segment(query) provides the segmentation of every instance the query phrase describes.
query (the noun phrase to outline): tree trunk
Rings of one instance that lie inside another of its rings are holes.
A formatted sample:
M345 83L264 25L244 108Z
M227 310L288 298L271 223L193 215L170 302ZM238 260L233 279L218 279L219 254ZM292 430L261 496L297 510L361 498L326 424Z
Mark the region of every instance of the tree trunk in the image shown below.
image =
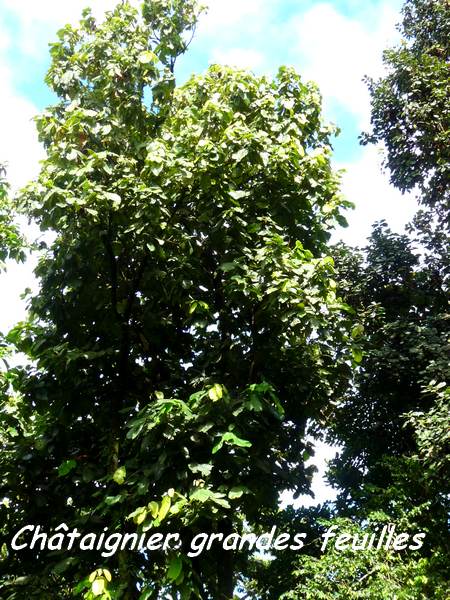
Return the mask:
M217 569L217 600L232 600L234 593L234 556L232 551L224 550L219 553ZM232 524L230 520L226 520L221 523L220 531L224 534L224 538L232 533Z

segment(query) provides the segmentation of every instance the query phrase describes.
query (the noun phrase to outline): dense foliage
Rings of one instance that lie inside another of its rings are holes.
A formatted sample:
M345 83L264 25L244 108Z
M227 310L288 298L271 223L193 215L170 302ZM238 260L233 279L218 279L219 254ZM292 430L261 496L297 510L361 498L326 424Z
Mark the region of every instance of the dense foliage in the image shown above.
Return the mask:
M321 122L319 92L290 69L281 69L274 80L216 66L177 89L173 77L175 59L185 48L185 36L195 28L196 7L188 3L150 2L140 12L123 2L99 24L86 11L78 28L64 27L52 49L52 63L47 80L60 100L36 120L47 154L39 176L18 199L24 212L53 236L36 269L41 292L30 300L30 319L9 333L9 340L30 358L30 366L9 371L8 380L14 394L4 397L1 464L2 531L7 540L26 523L38 523L47 531L64 522L85 531L167 531L182 531L187 542L198 531L238 532L257 525L265 512L276 509L280 492L289 488L299 493L308 491L312 471L303 467L312 450L304 435L308 420L320 420L345 385L351 363L348 347L354 345L347 333L353 316L337 296L332 259L326 251L330 232L346 203L339 194L339 178L330 168L332 129ZM3 595L7 598L70 597L74 589L88 597L155 598L171 590L186 597L231 598L245 555L217 549L204 561L171 552L154 554L122 551L104 560L95 552L28 550L6 553L3 563Z
M449 74L448 70L450 11L448 1L406 0L400 32L405 36L399 47L384 52L386 75L377 81L368 79L372 100L372 131L362 137L363 143L384 142L391 182L402 191L415 191L421 207L410 226L409 236L392 234L383 222L376 224L367 246L361 251L338 245L334 253L340 290L346 302L354 308L360 320L352 332L360 341L362 358L351 383L327 422L327 439L342 445L342 451L329 468L328 479L339 491L337 502L327 508L333 523L356 532L370 531L370 523L388 520L401 529L427 532L423 549L400 556L390 553L337 551L331 546L322 556L311 546L296 559L280 553L254 576L255 588L261 598L372 598L445 599L449 593L448 579L450 544L448 533L449 497L449 355L450 240L449 235ZM323 530L318 523L316 529L318 538ZM307 516L302 510L295 519Z
M430 577L430 572L435 573L437 567L442 570L445 565L443 558L435 555L431 559L415 557L413 552L405 556L400 552L383 549L377 550L355 551L351 549L339 549L332 546L319 557L305 555L292 574L289 591L279 597L283 600L296 600L301 597L307 600L328 600L332 598L338 600L375 600L380 598L409 600L426 599L444 599L448 590L444 577ZM366 526L355 524L351 519L337 518L327 523L339 528L340 532L354 537L359 543L374 530L374 525L382 523L387 518L384 514L374 513ZM403 525L402 531L407 531Z
M443 600L448 596L449 404L448 48L449 9L447 1L406 0L400 47L385 52L386 77L369 83L372 99L372 129L363 142L384 142L392 183L403 191L415 189L422 206L406 236L392 233L384 222L377 223L365 249L329 245L332 228L346 223L341 211L349 206L339 193L339 175L330 168L333 128L322 123L319 91L290 68L281 68L274 79L216 65L178 87L175 81L176 59L187 49L200 13L194 0L147 0L140 10L123 1L99 23L86 10L78 27L63 27L51 49L52 63L46 81L59 100L36 119L47 155L39 175L11 204L3 177L0 182L0 260L24 258L23 243L12 218L18 209L47 233L38 264L39 293L29 297L29 317L0 341L0 359L13 347L28 358L22 367L3 367L0 376L0 519L1 553L0 597L9 600L76 597L127 600L200 598L204 600L324 598ZM121 550L103 558L97 550L38 549L10 550L11 536L30 522L50 533L63 522L86 533L180 532L185 546L156 552ZM270 554L225 550L218 545L199 556L187 556L188 545L196 533L263 533L275 526L283 533L305 532L308 542L300 549L274 549ZM311 433L343 446L327 477L338 490L337 502L309 509L279 509L280 492L308 493L314 469L304 464L314 454ZM322 536L330 526L362 539L385 524L410 533L425 532L427 541L418 550L337 550L332 543L322 550Z

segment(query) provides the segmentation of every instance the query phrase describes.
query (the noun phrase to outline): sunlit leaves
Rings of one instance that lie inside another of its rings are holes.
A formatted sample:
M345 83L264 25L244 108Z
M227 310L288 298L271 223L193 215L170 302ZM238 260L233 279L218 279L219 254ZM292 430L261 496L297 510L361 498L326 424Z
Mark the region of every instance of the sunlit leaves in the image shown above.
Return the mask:
M166 517L169 511L171 504L171 498L167 495L162 498L161 504L158 511L158 518L161 522Z
M113 479L117 484L121 485L125 482L126 476L126 467L122 466L115 470L114 474L113 475Z
M138 59L140 63L147 64L152 62L156 62L158 59L156 55L153 52L149 51L144 51L139 55Z
M16 505L16 520L25 512L30 519L43 516L38 498L54 498L48 520L68 518L81 529L91 517L98 528L144 532L154 528L194 531L200 526L216 531L223 523L241 529L277 507L279 493L286 489L307 492L311 474L304 465L306 423L323 415L346 381L351 367L349 345L352 314L341 301L327 242L348 203L339 194L340 176L331 168L331 137L336 129L323 123L317 86L303 81L293 69L281 68L273 79L217 65L175 87L174 61L185 49L199 12L192 1L145 1L142 11L123 2L100 23L86 11L79 27L65 26L51 50L52 62L47 80L59 99L37 119L38 133L48 153L38 177L20 196L21 208L53 237L42 253L36 272L40 282L39 294L29 300L34 320L17 328L10 339L34 361L32 369L20 371L14 383L24 399L20 406L24 421L32 424L30 434L8 435L8 453L2 467ZM117 574L117 587L97 572L86 593L99 597L120 590L147 593L162 576L173 593L198 592L200 582L210 596L219 596L221 558L218 554L199 572L169 554L136 552L110 557L111 572ZM90 557L83 554L70 576L79 580L91 570ZM26 475L41 488L26 500L19 491ZM43 553L41 563L28 562L25 568L33 572L55 559Z
M221 385L220 384L216 384L208 391L208 395L211 400L215 402L216 401L220 400L223 396L223 389Z
M111 597L107 589L107 584L111 582L112 578L110 571L106 569L98 569L91 573L88 580L91 585L91 593L94 598L100 597L104 600L109 600Z
M248 448L252 446L251 442L247 440L241 438L236 435L232 432L227 432L222 435L217 443L212 449L212 453L214 454L220 450L225 443L232 446L237 446L243 448Z

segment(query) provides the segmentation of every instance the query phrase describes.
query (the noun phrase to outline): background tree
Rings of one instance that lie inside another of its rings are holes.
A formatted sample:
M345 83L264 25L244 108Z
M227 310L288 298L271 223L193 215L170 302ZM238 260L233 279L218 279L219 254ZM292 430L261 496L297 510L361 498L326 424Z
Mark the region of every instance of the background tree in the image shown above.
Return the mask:
M330 464L328 479L338 491L337 501L315 511L311 520L311 510L299 509L292 515L292 523L279 523L283 527L307 530L309 543L298 553L274 552L274 561L255 561L252 583L259 599L319 597L389 598L401 592L408 599L445 598L448 591L448 558L450 550L446 534L448 514L448 395L445 383L430 385L430 381L448 382L449 330L447 311L448 290L436 276L435 265L424 264L406 235L393 234L383 222L375 226L366 250L359 251L338 245L334 254L339 286L344 298L358 316L352 334L359 342L362 353L361 362L355 371L352 383L342 395L327 422L327 439L342 446L341 452ZM375 552L371 550L341 553L331 546L324 555L320 550L320 537L326 527L332 524L361 536L385 522L395 523L399 532L426 532L425 544L420 551L396 553ZM323 427L317 426L317 435L324 434Z
M383 142L386 149L386 162L393 184L402 191L415 190L421 207L409 229L410 237L395 236L380 226L376 227L356 276L354 261L344 268L344 280L352 281L348 289L355 300L359 292L361 306L368 310L372 301L378 305L376 311L366 324L363 346L365 356L356 377L356 386L344 402L334 426L345 447L341 456L334 464L333 478L343 490L340 507L351 511L363 507L384 507L391 515L422 505L422 513L416 516L416 523L429 531L427 552L448 554L448 539L441 533L447 529L448 499L448 476L442 468L449 450L443 421L447 421L450 408L445 390L449 379L449 335L448 322L450 228L449 223L449 95L450 7L447 1L406 0L403 10L403 21L399 28L404 38L399 46L383 53L388 75L377 81L368 80L372 101L372 133L363 135L363 142ZM345 253L343 264L349 259Z
M175 89L174 67L196 25L197 9L193 2L146 1L141 12L123 2L99 24L85 11L79 27L64 27L51 50L52 62L47 81L60 100L36 120L47 154L39 176L18 199L25 213L54 237L36 267L41 292L30 300L30 319L12 330L8 339L31 359L31 365L8 372L15 393L5 399L0 470L3 535L7 541L25 523L39 523L47 530L64 522L85 531L181 530L187 543L197 531L241 532L244 526L254 528L277 506L280 491L307 492L312 474L303 464L313 451L304 436L308 419L324 420L345 383L350 369L348 329L353 314L338 298L326 241L346 204L339 194L339 178L330 168L332 129L321 122L319 92L290 69L281 69L274 80L216 66ZM4 598L94 596L122 598L158 598L169 591L177 597L230 598L247 556L213 549L207 559L188 559L184 554L123 552L104 560L97 553L35 550L6 553L2 566L1 590Z
M448 1L407 0L403 9L403 22L399 28L404 38L399 46L383 53L387 75L376 81L368 79L372 100L372 131L362 136L362 143L384 142L386 152L385 165L395 186L402 191L415 191L421 207L409 229L409 236L394 235L382 222L376 225L366 248L362 251L338 247L335 254L339 286L347 303L356 310L361 322L352 331L362 347L361 362L349 387L328 421L329 438L344 448L331 466L328 478L340 490L337 503L328 507L331 514L352 519L355 529L363 530L371 519L387 518L404 528L427 533L426 543L420 553L391 561L392 557L355 553L344 556L331 550L320 559L314 547L308 548L297 562L285 561L281 552L269 566L263 580L268 585L255 586L262 598L281 597L279 582L284 582L286 597L341 597L369 598L390 597L399 594L406 598L444 598L448 596L448 479L449 366L449 224L449 89L450 9Z
M407 236L394 235L382 224L377 224L365 253L349 261L345 250L337 260L340 270L342 289L348 289L347 301L357 308L364 322L364 336L361 340L364 356L354 380L356 385L346 393L336 413L332 428L344 445L344 450L335 464L339 486L348 492L340 496L343 503L352 507L359 497L365 503L370 496L375 503L386 501L372 491L365 490L365 483L385 489L387 482L387 469L381 457L403 457L416 449L414 429L405 425L405 413L411 410L428 410L432 402L430 395L424 395L424 389L431 380L445 381L448 376L449 331L447 313L448 291L441 278L436 277L435 267L422 264Z
M421 208L409 228L410 237L416 241L416 266L411 272L416 286L422 286L423 301L408 303L410 316L403 320L404 330L402 345L409 355L398 354L413 367L407 378L419 393L411 394L412 410L398 440L408 437L411 452L417 451L416 457L420 457L421 474L429 484L433 480L437 497L443 499L448 485L448 477L442 470L448 451L445 425L450 409L446 388L449 380L448 357L448 306L450 273L449 250L450 246L449 149L450 114L449 104L450 7L448 1L425 2L421 0L407 0L403 8L403 21L399 28L404 38L399 47L385 51L384 59L388 74L378 81L368 80L372 101L372 133L363 135L363 142L383 142L386 148L386 165L390 172L392 182L400 191L415 190ZM396 405L405 408L406 393L401 395L400 391L392 397L402 398ZM412 317L415 322L416 335L411 330ZM392 259L387 266L396 265ZM403 369L399 366L396 372L401 373ZM413 249L412 240L408 245Z
M447 0L407 0L402 10L403 20L399 28L403 38L400 46L384 51L384 63L388 74L379 80L367 79L372 99L372 131L368 134L363 134L363 143L384 142L386 149L386 165L389 170L392 183L402 192L417 189L419 201L425 209L432 209L432 216L442 225L449 229L449 210L450 152L449 148L450 112L449 104L450 91L448 65L450 58L450 8Z

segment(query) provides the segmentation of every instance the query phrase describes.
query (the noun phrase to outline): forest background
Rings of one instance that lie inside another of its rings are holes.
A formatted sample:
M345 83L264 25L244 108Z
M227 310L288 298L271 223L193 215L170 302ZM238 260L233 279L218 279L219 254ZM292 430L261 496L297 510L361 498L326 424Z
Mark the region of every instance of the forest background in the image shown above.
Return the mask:
M419 554L400 556L387 551L320 555L315 542L299 556L275 552L272 558L213 552L207 565L172 552L154 562L122 551L110 564L97 565L94 558L42 552L17 559L4 544L2 591L9 598L83 595L87 598L231 597L268 598L445 598L448 590L448 354L449 199L448 102L449 6L445 0L431 3L409 0L400 16L386 3L311 3L299 14L295 3L250 2L243 7L215 3L204 17L193 3L146 2L142 15L125 2L101 26L86 12L78 30L66 26L53 46L47 91L33 80L48 67L39 45L49 35L46 15L5 2L5 129L13 132L3 152L13 190L34 176L42 152L24 118L51 103L36 123L47 153L38 178L10 203L3 183L2 256L10 261L4 278L9 332L3 344L2 536L6 538L27 517L114 526L129 522L140 528L182 526L191 537L200 528L259 531L275 522L287 532L300 523L318 537L330 522L361 536L376 524L395 522L402 530L427 532L427 543ZM314 460L320 464L335 443L339 449L326 474L336 491L334 501L317 506L300 501L294 509L277 509L288 490L304 498L312 481ZM12 221L19 212L48 235L31 245L35 256L23 266L25 245ZM34 288L25 295L30 317L18 324L16 289L26 278ZM340 137L320 119L320 95L309 79L317 80L324 95L324 114L343 129ZM254 72L213 66L203 75L189 79L190 72L204 72L208 62L232 63ZM335 167L347 166L341 196ZM51 26L70 15L54 8ZM48 498L58 498L52 516L45 512ZM29 358L23 365L8 356L18 351ZM281 63L295 64L302 79L291 68L275 69ZM39 286L29 276L34 259ZM397 46L382 56L381 49L393 41ZM391 24L403 20L397 35ZM351 223L344 238L345 217Z

